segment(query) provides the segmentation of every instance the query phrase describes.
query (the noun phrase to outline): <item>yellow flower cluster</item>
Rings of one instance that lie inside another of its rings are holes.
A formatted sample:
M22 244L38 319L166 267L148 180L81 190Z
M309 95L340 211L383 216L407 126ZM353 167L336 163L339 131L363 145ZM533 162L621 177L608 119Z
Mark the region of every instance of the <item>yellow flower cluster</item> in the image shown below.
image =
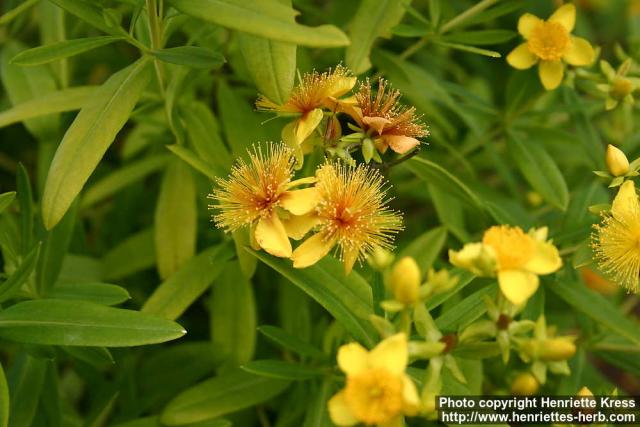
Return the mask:
M346 68L339 66L333 70L323 73L314 72L306 74L300 79L300 83L294 88L288 100L282 104L276 104L262 95L255 104L259 110L275 112L284 116L292 114L297 117L282 130L282 141L296 151L298 155L312 146L314 132L318 129L326 148L342 145L347 154L355 148L362 147L365 141L371 141L379 153L384 153L388 148L397 153L407 153L420 145L419 138L426 137L429 133L426 127L420 120L414 107L406 107L399 104L400 92L396 90L389 90L389 84L383 79L379 79L376 92L368 80L360 85L354 96L340 99L353 89L357 81ZM343 130L335 115L339 113L347 114L356 124L352 127L358 131L341 138ZM320 126L325 115L328 120L327 126Z
M392 249L393 235L402 229L401 215L387 207L386 193L383 177L375 170L363 165L356 167L327 162L318 168L315 176L293 181L294 152L281 144L267 144L265 149L259 146L249 153L249 161L238 160L228 179L218 179L218 186L209 197L218 203L209 207L218 211L213 217L215 225L227 231L233 231L242 227L249 227L252 246L256 249L263 249L274 256L292 259L294 267L301 268L313 265L336 247L348 274L357 260L361 260L378 248ZM313 229L317 231L294 250L289 239L300 240Z
M526 302L535 292L539 285L538 275L550 274L560 269L562 261L557 249L551 242L547 241L547 228L533 229L526 234L520 227L502 226L494 226L485 231L482 242L466 244L460 251L449 251L450 262L459 267L466 269L479 276L492 277L497 276L499 286L504 296L512 303L517 305Z

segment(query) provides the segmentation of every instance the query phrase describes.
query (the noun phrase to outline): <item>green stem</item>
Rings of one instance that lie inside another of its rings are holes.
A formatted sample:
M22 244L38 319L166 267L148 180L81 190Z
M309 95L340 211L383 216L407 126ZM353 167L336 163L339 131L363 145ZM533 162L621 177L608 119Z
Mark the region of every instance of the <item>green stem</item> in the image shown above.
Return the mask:
M439 33L443 34L449 31L457 26L461 24L468 19L474 16L498 2L498 0L483 0L478 3L472 7L461 13L450 20L441 27Z

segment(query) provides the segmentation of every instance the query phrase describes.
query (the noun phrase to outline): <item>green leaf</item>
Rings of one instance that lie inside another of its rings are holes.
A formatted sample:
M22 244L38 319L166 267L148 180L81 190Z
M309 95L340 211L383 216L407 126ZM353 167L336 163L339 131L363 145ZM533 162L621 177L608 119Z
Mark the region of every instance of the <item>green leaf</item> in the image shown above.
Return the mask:
M240 49L248 70L260 93L277 104L282 104L287 100L294 84L296 65L296 45L294 44L273 41L265 38L258 37L242 33L238 33L238 40Z
M116 285L104 283L73 283L71 284L61 284L54 287L46 294L46 298L86 301L103 305L117 305L130 299L130 296L126 289Z
M217 170L209 164L204 161L193 151L183 145L174 144L165 146L179 158L185 162L195 170L203 174L211 180L214 180L219 174Z
M408 256L414 258L418 264L423 275L425 275L434 262L437 258L443 247L447 236L447 230L443 227L439 227L428 231L419 236L415 239L405 248L398 254L397 258L400 259Z
M181 393L166 406L161 416L161 423L170 426L182 425L219 417L266 401L283 392L289 385L288 381L257 376L238 369L233 369L225 372L221 375L202 382Z
M79 110L95 94L96 86L80 86L42 94L36 98L28 100L18 103L11 108L0 113L0 128L24 121L39 117L67 111Z
M251 253L309 295L332 314L355 338L368 346L373 346L375 341L373 329L366 319L373 313L371 291L370 287L356 272L352 272L348 277L344 277L343 269L339 262L333 258L327 257L311 267L303 269L294 269L290 261L268 255L263 252L257 252L247 248L246 250Z
M452 272L457 274L459 281L455 287L446 292L437 294L429 298L426 304L428 310L431 311L445 302L450 298L459 295L462 290L463 289L472 282L475 276L470 273L466 271L456 269Z
M531 186L548 202L561 210L566 210L569 202L569 194L566 182L560 170L551 156L549 155L541 144L529 143L524 143L514 136L511 136L508 140L509 149L522 173Z
M61 270L63 261L69 247L76 219L77 203L74 203L69 211L64 215L62 220L54 228L47 232L38 262L36 281L36 288L40 294L45 293L51 288L58 278Z
M417 176L427 183L438 187L444 191L460 200L478 208L483 208L482 200L466 185L458 178L438 164L429 160L419 157L414 157L405 163L406 167Z
M253 358L256 341L256 304L252 285L243 274L238 262L228 262L221 274L215 281L211 294L209 307L211 312L210 321L211 340L219 351L223 353L229 364L236 366L247 362Z
M86 22L94 27L99 29L106 33L120 35L125 31L121 28L114 28L107 25L102 12L102 8L98 4L83 0L50 0L58 6L75 16Z
M13 21L13 20L24 12L28 10L36 4L40 0L26 0L21 2L18 6L10 10L5 12L0 18L0 26L6 25Z
M48 345L121 347L159 343L179 338L187 332L179 325L169 320L134 311L108 307L88 302L50 299L42 299L18 303L0 312L0 337L17 342Z
M517 34L516 32L509 30L480 30L478 31L468 31L448 34L444 35L441 39L446 42L471 45L488 45L504 43L514 38Z
M69 355L74 358L82 361L98 368L103 367L106 365L111 365L115 363L115 361L109 350L103 347L93 347L71 346L61 346L60 348Z
M453 307L445 312L435 319L436 326L441 330L454 331L471 323L483 314L487 308L483 298L487 295L494 296L497 290L497 284L494 283L484 287L465 298Z
M606 327L636 344L640 346L640 333L636 323L623 314L620 310L607 299L599 294L575 282L571 283L563 280L559 280L554 283L547 286L547 290L552 291L569 305L579 312L583 313L595 320L598 324Z
M80 208L86 208L107 198L114 195L124 188L142 179L166 166L169 156L165 155L147 156L141 160L133 162L115 171L98 181L89 186L82 197L80 204Z
M33 229L33 214L34 208L33 197L33 193L28 173L22 163L19 162L16 177L18 200L20 209L21 249L21 253L25 254L32 249Z
M138 393L142 397L138 407L140 411L144 411L148 408L157 408L175 397L178 392L186 389L199 381L212 375L218 365L222 362L220 354L211 342L204 341L196 342L183 342L153 353L146 357L135 374L138 386Z
M320 350L314 346L290 334L284 330L275 326L266 325L258 327L258 331L262 334L269 340L285 349L292 351L301 355L302 356L307 356L313 358L326 358L325 354Z
M6 208L10 206L14 199L15 199L16 193L15 191L10 191L12 192L7 192L0 194L0 213L2 213Z
M68 129L53 158L46 181L42 202L43 221L46 228L50 229L58 223L82 188L106 151L128 119L150 78L151 67L148 58L143 58L130 66L112 75L95 93L91 100L82 109Z
M343 32L333 25L324 25L317 27L307 27L291 21L297 12L276 0L262 0L258 2L248 2L241 0L171 0L168 2L181 12L212 23L235 30L283 42L313 47L339 47L349 45L349 40Z
M202 47L194 46L178 46L180 47L167 48L150 52L152 55L165 62L189 67L199 69L207 69L212 70L220 68L225 62L225 58L219 53Z
M358 10L354 15L349 27L349 33L352 43L347 47L345 56L346 64L355 74L360 74L371 68L371 63L369 59L369 55L374 42L379 37L385 37L389 35L391 29L401 21L406 9L406 1L390 0L361 0Z
M323 381L323 382L320 388L312 398L307 410L303 427L333 427L334 425L329 416L327 402L333 396L331 395L332 389L330 381Z
M199 102L192 102L188 106L182 113L190 143L198 156L215 170L217 176L226 175L231 167L232 159L227 148L222 140L220 133L219 125L216 118L206 104Z
M160 285L147 300L141 310L143 312L158 315L168 319L176 319L199 297L203 294L210 285L221 273L226 263L233 255L231 245L227 242L210 248L187 261L182 268Z
M22 286L30 277L36 266L40 249L39 244L29 252L18 267L4 283L0 284L0 303L6 301L14 296L19 291Z
M9 411L10 405L10 401L9 390L5 374L1 362L0 365L0 427L8 427L8 422L10 414Z
M441 40L435 39L433 42L438 45L446 47L457 50L473 53L494 58L500 58L502 55L498 52L490 50L479 48L472 46L463 44L446 42Z
M56 82L48 67L32 67L25 69L16 65L10 64L9 60L24 48L22 46L10 41L2 50L0 69L0 76L6 92L12 105L19 105L45 96L56 91ZM25 120L25 125L28 131L38 139L44 140L58 135L59 129L58 115L48 117L38 117Z
M110 250L104 257L102 261L104 275L104 279L110 280L119 279L140 271L150 268L155 264L155 259L154 234L153 229L148 229L135 234L131 236L115 247Z
M593 121L589 114L585 103L573 88L565 86L561 88L563 98L568 110L572 117L577 134L576 139L582 146L584 153L590 160L590 164L591 170L604 170L605 149L602 143L601 138L593 124Z
M264 139L264 135L261 130L261 125L258 117L254 111L242 97L237 92L233 90L223 81L221 81L218 88L217 97L218 110L221 115L221 120L226 139L230 146L233 157L244 157L248 148L253 144Z
M306 380L321 376L325 373L322 369L304 366L296 363L278 360L257 360L245 364L241 367L244 371L261 376L286 380Z
M17 65L26 66L42 65L60 59L70 57L123 39L123 37L107 36L100 36L98 37L92 37L68 40L63 41L53 44L41 46L23 51L12 58L10 62Z
M11 398L10 412L10 427L31 427L37 410L45 379L47 365L45 360L41 359L37 359L27 354L23 353L14 364L8 376L9 384L9 394Z

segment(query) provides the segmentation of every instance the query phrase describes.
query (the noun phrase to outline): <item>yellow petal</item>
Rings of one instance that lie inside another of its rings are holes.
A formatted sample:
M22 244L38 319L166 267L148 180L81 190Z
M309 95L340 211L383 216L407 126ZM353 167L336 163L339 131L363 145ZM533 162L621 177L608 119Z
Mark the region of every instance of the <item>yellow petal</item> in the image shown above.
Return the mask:
M635 189L635 185L633 181L628 180L623 183L613 201L611 211L613 216L618 219L628 215L633 212L637 212L640 208L640 203Z
M280 206L295 215L303 215L312 211L318 203L319 199L319 195L317 189L314 187L307 188L298 190L288 191L283 194L280 199Z
M539 65L539 76L543 85L546 90L552 90L558 87L562 81L564 69L563 64L559 61L541 61Z
M328 402L328 410L331 420L338 426L351 426L357 424L358 420L351 411L348 406L345 398L344 391L340 391L331 398Z
M509 64L514 68L522 70L527 69L534 65L538 62L538 57L531 52L528 47L528 43L522 43L514 49L508 54L506 59Z
M325 239L325 235L318 233L310 237L294 250L292 256L293 264L294 268L304 268L313 265L329 253L329 252L335 244L335 239Z
M368 368L368 351L361 345L354 342L341 346L338 351L337 358L338 365L343 372L348 375L355 375Z
M532 259L529 260L524 267L525 270L540 275L553 273L561 268L562 264L562 260L556 247L551 243L540 241L536 241L536 252Z
M329 89L329 97L333 97L336 98L341 96L349 92L353 88L357 81L357 77L341 77L343 78L336 79Z
M595 52L592 46L586 39L578 37L571 37L571 44L569 49L562 58L569 64L576 66L583 66L591 64L595 58Z
M352 270L354 265L358 258L360 251L356 248L352 248L344 251L343 256L344 269L345 275L349 275Z
M535 293L539 285L539 280L538 276L532 273L520 270L506 270L498 273L498 278L499 286L504 296L513 304L518 305L523 303Z
M381 117L363 117L362 122L371 128L372 128L378 132L378 134L382 134L385 126L391 123L389 119Z
M399 375L404 374L408 361L408 347L407 338L404 333L400 333L387 338L377 345L369 354L369 365L373 368L383 368L389 371L390 373Z
M259 246L272 255L279 257L284 257L289 258L292 254L292 248L284 226L275 212L268 218L261 218L258 222L255 232L255 239Z
M576 16L576 10L575 5L568 3L559 8L549 17L548 22L555 22L561 25L569 32L573 31L575 26Z
M417 146L420 145L420 141L415 138L399 135L386 135L383 137L385 141L395 153L403 154L411 150Z
M295 133L296 140L298 144L301 144L304 140L310 136L320 123L323 117L323 112L321 108L317 108L310 111L303 115L298 121Z
M314 176L310 176L312 177L308 177L302 178L289 182L286 186L287 189L293 188L293 187L301 185L311 184L315 183L318 179Z
M526 13L519 18L518 25L518 32L526 39L530 38L531 33L535 27L543 22L541 19L536 16L529 13Z
M320 222L318 216L314 213L310 213L305 215L293 215L289 218L283 221L286 230L289 237L295 240L299 240L303 238L312 228Z
M415 385L406 373L403 377L403 412L405 415L414 416L416 415L420 407L420 399Z

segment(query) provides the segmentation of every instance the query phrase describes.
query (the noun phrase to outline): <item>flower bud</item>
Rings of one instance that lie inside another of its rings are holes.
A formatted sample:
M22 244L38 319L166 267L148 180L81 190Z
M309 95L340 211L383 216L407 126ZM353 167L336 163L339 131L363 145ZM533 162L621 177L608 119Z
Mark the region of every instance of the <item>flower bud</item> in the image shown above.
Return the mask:
M441 270L437 271L430 269L427 276L427 280L431 288L434 293L442 293L447 291L453 288L458 282L459 278L455 276L451 276L448 270Z
M495 274L496 266L496 258L495 253L491 247L480 243L471 243L466 245L459 251L449 250L449 259L452 264L458 267L465 269L478 276L483 277L490 277Z
M536 378L530 373L522 373L517 376L513 381L511 385L511 391L513 395L520 396L530 396L534 395L539 391L540 385Z
M628 79L623 77L616 77L611 84L610 95L613 98L617 100L621 100L625 98L625 97L633 92L633 86L632 81Z
M371 267L379 271L382 271L389 267L393 263L394 257L393 253L379 246L368 256L367 261Z
M562 361L570 358L576 353L576 347L573 341L573 337L559 337L545 340L542 342L539 348L539 359L546 361Z
M577 396L580 397L592 397L594 396L590 389L588 387L584 386L578 391Z
M406 305L413 304L419 300L420 287L421 281L421 274L418 266L415 260L410 257L405 257L398 261L394 266L389 277L389 284L396 300Z
M613 145L609 144L606 151L606 163L608 171L614 176L616 177L624 175L629 172L629 162L624 152L619 149Z

